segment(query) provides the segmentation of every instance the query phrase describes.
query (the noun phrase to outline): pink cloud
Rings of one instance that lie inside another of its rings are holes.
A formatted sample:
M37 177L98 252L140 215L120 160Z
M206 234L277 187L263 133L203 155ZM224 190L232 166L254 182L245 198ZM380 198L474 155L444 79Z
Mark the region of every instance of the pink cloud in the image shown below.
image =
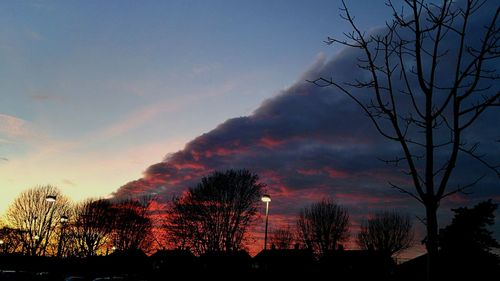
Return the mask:
M338 179L347 178L349 176L348 173L342 171L329 167L325 167L324 169L328 175L332 178L340 178Z
M284 140L273 139L273 138L268 136L264 136L259 140L258 145L262 146L266 148L271 149L278 147L287 142Z
M198 162L186 162L184 163L174 163L173 166L178 169L180 170L182 169L186 169L201 170L206 169L204 165Z
M17 117L9 115L4 114L0 114L0 135L4 135L9 139L17 140L18 139L26 140L27 139L39 137L41 135L37 132L36 132L31 123L27 121Z

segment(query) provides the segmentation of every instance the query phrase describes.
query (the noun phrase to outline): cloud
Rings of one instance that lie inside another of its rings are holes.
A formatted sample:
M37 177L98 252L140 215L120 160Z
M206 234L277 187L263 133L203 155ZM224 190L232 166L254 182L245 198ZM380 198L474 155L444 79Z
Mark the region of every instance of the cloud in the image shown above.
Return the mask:
M363 112L354 102L334 88L321 88L305 81L321 77L334 77L338 81L349 81L366 78L366 73L357 66L358 50L344 49L331 59L321 56L300 78L297 82L274 97L265 101L249 116L229 119L212 130L187 143L184 149L166 156L164 160L147 168L142 178L126 184L116 191L115 196L136 196L154 194L166 200L196 184L202 176L214 171L232 168L245 168L257 173L268 186L269 192L273 196L272 211L281 220L293 217L302 206L325 197L331 197L338 202L347 205L354 217L360 218L378 209L391 208L401 209L420 216L424 214L422 207L408 197L389 187L388 181L411 189L411 179L401 171L404 167L392 167L376 159L397 157L401 150L398 143L390 142L380 136ZM450 185L455 186L468 183L477 175L487 175L475 190L475 194L467 198L474 200L497 196L500 187L498 178L473 159L462 156L459 161ZM477 126L470 129L463 137L468 140L484 139L482 149L490 159L500 159L500 151L495 140L500 139L497 125L499 120L498 113L493 111L484 115ZM460 197L454 197L442 205L442 209L466 203ZM355 91L367 103L370 96L361 90ZM442 61L443 70L451 67L454 61ZM403 98L400 102L402 108L408 108L409 100ZM395 87L403 87L402 82L395 82ZM438 158L445 159L447 153L443 152ZM492 90L498 90L500 86L496 82ZM446 82L445 77L440 77L438 81Z
M68 179L63 179L62 182L64 185L69 186L77 186L77 184L72 181Z
M329 89L320 89L303 80L271 99L266 101L250 116L230 119L211 131L198 137L186 145L184 149L167 156L163 162L150 166L145 172L143 178L125 185L116 194L160 192L167 198L194 184L204 175L214 170L232 168L247 168L258 173L269 185L269 189L274 192L307 190L317 189L324 196L333 195L333 191L347 188L360 189L351 180L356 178L370 188L377 188L376 185L385 186L384 178L375 176L366 180L362 180L363 176L375 171L381 175L390 173L389 169L376 161L367 161L362 159L374 160L376 155L375 151L383 142L366 121L357 107L344 97ZM326 67L322 58L316 62L313 69ZM357 128L350 124L359 124Z
M101 134L105 138L110 138L122 135L130 131L139 127L145 123L150 121L164 111L166 106L163 102L159 104L157 104L144 107L141 109L134 112L122 120L121 120L102 130Z
M0 114L0 138L1 136L0 143L10 143L16 140L27 140L31 138L36 138L40 137L40 135L29 122L20 118L13 116L4 114Z
M93 132L86 137L91 141L99 140L107 140L122 136L132 132L147 123L152 123L163 115L177 112L189 107L194 103L198 103L214 97L227 94L233 91L239 82L231 81L226 81L221 84L206 90L203 94L195 93L187 94L172 100L162 100L147 104L131 112L128 112L113 123L106 126L97 131ZM144 96L147 88L140 84L131 83L127 84L114 85L117 89L129 92L138 97Z

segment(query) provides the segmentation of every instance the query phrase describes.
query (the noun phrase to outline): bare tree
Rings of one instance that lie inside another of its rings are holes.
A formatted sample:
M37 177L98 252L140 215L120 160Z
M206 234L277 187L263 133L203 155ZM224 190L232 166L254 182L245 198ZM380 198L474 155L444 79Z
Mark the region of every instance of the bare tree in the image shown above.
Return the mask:
M385 211L375 214L375 217L369 219L361 224L361 229L357 237L357 243L363 249L379 251L391 256L412 246L414 235L412 229L412 222L409 215L403 215L395 211Z
M297 224L298 233L299 237L305 245L319 255L323 255L330 251L336 250L340 244L342 242L348 239L349 229L349 215L347 209L335 203L329 199L325 199L319 202L314 203L308 207L304 207L300 212L298 217Z
M8 224L14 228L20 231L22 244L22 252L31 255L46 255L49 248L57 239L55 231L62 216L68 213L70 207L69 200L64 197L56 187L48 185L46 186L39 186L25 191L20 194L8 208L6 216Z
M132 200L131 199L112 204L112 211L114 216L112 237L114 246L120 250L140 249L145 250L150 246L149 239L151 237L152 225L152 221L149 216L149 208L150 200L145 200L141 202L137 200Z
M293 245L295 241L295 237L294 232L289 225L288 227L277 228L272 231L270 237L271 245L277 249L290 249Z
M449 183L460 154L471 157L482 163L499 175L499 166L488 162L478 151L479 142L468 143L464 135L488 108L500 105L500 92L495 81L499 80L498 61L500 54L500 31L498 23L500 8L497 2L484 0L467 0L461 1L443 0L439 6L430 1L420 0L404 0L404 7L400 10L389 0L388 5L393 11L393 20L387 23L384 30L369 34L360 30L344 2L341 16L352 26L352 32L346 33L347 40L328 38L327 44L337 43L358 50L359 57L358 66L367 73L355 81L337 81L333 78L321 78L311 81L320 86L334 86L359 105L381 135L390 140L399 143L403 155L384 162L392 164L405 164L405 171L412 179L412 187L390 185L394 188L414 198L425 207L426 215L425 222L427 229L426 245L429 258L428 279L432 278L438 247L438 229L437 210L442 199L458 192L463 192L479 181L481 176L467 184L449 189ZM407 16L402 11L410 11Z
M213 251L232 251L241 249L247 229L254 220L264 185L260 183L257 175L245 170L229 170L225 172L216 172L204 178L195 188L191 188L184 196L173 200L169 218L168 227L169 235L198 254Z
M100 252L102 253L106 252L105 246L109 246L111 234L113 229L114 215L112 211L111 204L108 200L95 200L89 199L76 206L75 211L75 220L68 236L71 237L75 244L77 255L87 257L96 255Z

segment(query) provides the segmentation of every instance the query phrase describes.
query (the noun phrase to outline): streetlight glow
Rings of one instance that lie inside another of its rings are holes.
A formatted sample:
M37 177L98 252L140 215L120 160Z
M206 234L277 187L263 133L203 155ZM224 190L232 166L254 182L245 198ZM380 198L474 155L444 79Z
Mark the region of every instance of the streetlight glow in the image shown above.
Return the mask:
M270 195L266 194L264 194L261 199L261 201L266 203L271 202L271 198Z

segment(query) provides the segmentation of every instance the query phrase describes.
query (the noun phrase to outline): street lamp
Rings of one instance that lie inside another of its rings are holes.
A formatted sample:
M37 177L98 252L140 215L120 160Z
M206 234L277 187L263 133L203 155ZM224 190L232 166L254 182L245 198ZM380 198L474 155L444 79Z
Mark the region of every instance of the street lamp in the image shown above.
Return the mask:
M271 198L270 195L266 194L264 194L260 200L266 204L266 211L265 232L264 249L265 251L267 248L267 238L268 226L269 208L269 203L271 202Z
M55 195L47 195L45 198L46 202L50 203L49 204L49 211L48 209L45 215L44 220L46 219L50 212L49 220L49 224L50 228L52 226L52 222L54 210L54 207L57 196ZM37 249L39 245L40 245L38 240L41 238L37 235L36 234L35 239L37 244L36 245ZM42 249L44 253L45 251L45 247Z

